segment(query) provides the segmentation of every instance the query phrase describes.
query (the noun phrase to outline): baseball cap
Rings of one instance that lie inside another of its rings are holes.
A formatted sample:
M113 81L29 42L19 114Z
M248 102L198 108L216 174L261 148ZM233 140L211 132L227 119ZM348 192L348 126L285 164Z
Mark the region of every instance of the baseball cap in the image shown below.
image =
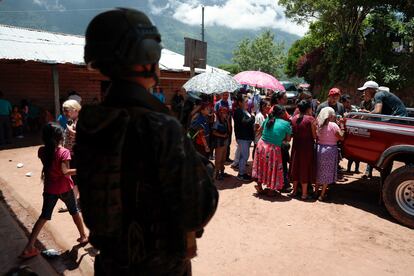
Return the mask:
M374 81L369 81L365 82L363 86L357 89L361 91L368 89L366 88L378 89L379 87L378 83L377 83Z
M340 89L336 88L331 88L333 89L330 89L328 96L341 95L341 93Z
M385 86L381 86L377 89L380 91L383 91L390 92L390 88Z

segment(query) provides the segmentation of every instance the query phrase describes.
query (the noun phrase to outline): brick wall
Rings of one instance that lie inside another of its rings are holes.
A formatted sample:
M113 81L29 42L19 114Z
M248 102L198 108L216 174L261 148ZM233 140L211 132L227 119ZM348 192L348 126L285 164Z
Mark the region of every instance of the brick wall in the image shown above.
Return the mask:
M190 77L190 73L188 72L178 72L166 71L162 71L161 73L160 84L165 94L166 98L166 105L170 104L171 100L175 93L175 91L181 89L182 86L187 82Z
M47 65L31 63L17 62L10 63L6 62L0 62L0 90L2 90L6 99L10 100L12 104L19 104L22 99L29 99L34 101L38 105L53 108L53 87L51 67Z
M19 104L22 99L30 100L40 107L48 110L54 113L54 92L52 72L52 65L34 62L12 61L2 61L0 65L0 90L2 90L6 98L10 100L12 104ZM56 66L59 73L59 83L60 99L66 99L68 91L73 90L77 91L81 96L84 103L90 103L95 97L100 99L101 91L101 81L106 79L97 72L92 72L85 69L85 67L68 64L60 64Z
M37 105L54 113L54 93L52 71L52 65L28 61L16 61L0 60L0 90L4 91L5 97L13 104L18 105L22 99L27 99L32 101ZM75 90L82 96L82 103L90 103L95 98L101 99L101 84L106 78L96 71L89 71L84 66L80 66L69 64L60 64L56 66L59 73L59 83L60 99L66 99L68 91ZM160 84L164 91L166 96L166 104L169 104L174 94L174 91L181 88L184 83L190 78L189 72L183 72L161 71Z
M82 103L91 103L95 97L100 101L102 96L101 89L101 82L108 79L102 75L97 71L91 71L86 69L85 66L62 65L58 65L59 77L59 82L60 92L61 98L65 98L70 90L74 90L79 93L82 98Z

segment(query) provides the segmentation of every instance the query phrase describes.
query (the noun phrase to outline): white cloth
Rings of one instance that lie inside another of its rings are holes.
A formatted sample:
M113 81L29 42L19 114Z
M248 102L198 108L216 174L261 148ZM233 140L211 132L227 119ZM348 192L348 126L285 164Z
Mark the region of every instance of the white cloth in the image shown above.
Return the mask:
M255 125L259 125L261 127L265 120L265 118L263 114L259 111L258 111L255 116ZM261 137L261 132L257 129L255 135L255 144L257 144Z

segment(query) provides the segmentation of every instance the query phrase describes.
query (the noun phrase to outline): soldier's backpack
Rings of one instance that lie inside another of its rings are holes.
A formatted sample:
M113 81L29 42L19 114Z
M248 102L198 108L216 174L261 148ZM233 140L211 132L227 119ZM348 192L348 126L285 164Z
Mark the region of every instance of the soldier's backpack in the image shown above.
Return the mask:
M80 202L85 225L90 229L90 242L99 249L106 248L111 244L115 244L122 238L123 224L123 215L121 191L121 177L122 155L126 135L130 122L131 116L140 116L151 111L147 109L138 107L130 108L116 108L101 106L84 106L81 111L77 125L76 143L74 148L77 172L77 182L80 193ZM207 159L199 155L211 178L214 172L214 165Z
M100 106L84 106L80 113L77 127L76 144L74 149L77 171L77 182L80 193L80 200L83 218L86 226L90 229L91 235L91 241L99 248L100 241L111 240L116 240L120 238L122 230L122 213L121 180L122 151L130 117L126 109L115 108Z

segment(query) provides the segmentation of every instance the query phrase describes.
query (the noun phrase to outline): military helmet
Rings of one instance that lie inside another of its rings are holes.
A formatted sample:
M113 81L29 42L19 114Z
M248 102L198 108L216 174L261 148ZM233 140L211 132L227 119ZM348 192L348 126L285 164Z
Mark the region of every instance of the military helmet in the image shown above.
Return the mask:
M136 64L154 64L158 63L161 56L161 35L145 13L137 10L125 8L118 8L97 15L89 24L87 28L85 38L84 59L86 64L92 68L99 69L105 73L113 74L114 68L118 68L118 73L125 73L126 69ZM153 75L147 72L148 77ZM110 70L109 73L104 71Z

